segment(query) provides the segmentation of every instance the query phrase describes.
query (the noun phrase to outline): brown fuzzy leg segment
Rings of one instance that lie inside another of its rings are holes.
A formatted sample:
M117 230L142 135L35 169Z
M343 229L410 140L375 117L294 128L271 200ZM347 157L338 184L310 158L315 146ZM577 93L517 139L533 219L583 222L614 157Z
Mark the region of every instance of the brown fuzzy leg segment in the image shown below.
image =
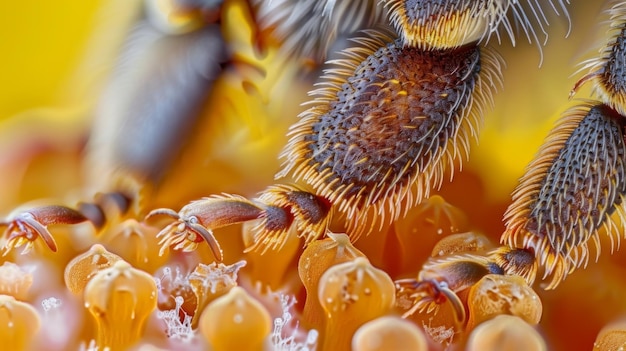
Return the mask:
M269 248L278 249L283 246L288 237L290 228L293 222L299 236L304 238L305 245L325 234L328 226L331 206L327 200L294 186L276 185L265 190L257 200L261 203L268 205L265 209L262 219L254 228L255 236L255 244L248 248L247 251L259 249L263 252Z
M598 256L600 252L598 232L603 226L612 238L619 237L618 225L614 220L624 223L626 216L623 205L626 188L626 146L624 140L625 119L614 110L602 104L575 107L565 114L544 144L535 159L529 165L513 195L513 202L505 214L506 227L501 242L510 246L532 250L540 266L544 268L544 278L551 277L545 288L553 289L571 272L582 265L586 265L589 259L589 240L594 241ZM619 216L610 217L616 210Z
M329 200L347 219L347 230L353 240L372 231L376 224L389 223L405 213L407 209L429 196L430 189L441 185L447 165L453 170L455 164L468 150L470 137L475 137L485 107L491 104L492 92L499 85L501 62L499 57L473 44L454 49L440 50L424 50L414 47L403 46L401 42L378 32L369 32L370 37L358 39L361 47L345 50L345 59L330 61L336 67L328 70L319 88L311 93L315 97L310 108L301 115L301 119L290 131L291 138L282 154L286 161L277 178L291 174L297 180L303 180L313 187L317 195Z
M610 38L606 46L602 49L599 57L587 61L583 63L582 70L588 69L589 73L579 80L574 87L571 94L572 95L585 83L589 81L593 83L593 90L602 102L619 112L622 116L626 116L626 3L622 1L617 1L613 0L613 5L608 12L611 22L610 29L608 33Z
M415 1L397 0L382 0L381 2L389 9L390 21L401 35L404 44L428 49L433 48L441 49L458 47L473 42L485 40L494 33L500 23L507 20L506 15L509 5L509 1L505 0L483 1L467 0L452 1L448 0L419 0Z

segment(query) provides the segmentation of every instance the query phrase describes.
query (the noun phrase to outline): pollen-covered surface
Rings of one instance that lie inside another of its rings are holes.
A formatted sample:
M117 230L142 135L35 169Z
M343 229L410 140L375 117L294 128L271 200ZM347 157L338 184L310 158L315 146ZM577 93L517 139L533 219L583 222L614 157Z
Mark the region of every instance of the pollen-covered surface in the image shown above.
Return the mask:
M617 209L622 214L621 206L626 188L626 146L624 142L624 130L625 122L616 112L605 105L578 107L570 111L553 131L535 160L529 165L528 170L514 194L514 201L505 214L507 226L502 241L512 246L533 248L540 263L546 265L546 275L555 273L549 287L554 287L572 269L589 261L588 242L590 238L599 246L598 231L603 225L616 236L617 229L609 216Z
M373 205L379 208L388 205L392 214L391 218L396 218L403 199L407 197L413 184L417 184L417 198L426 197L431 186L441 183L444 164L452 163L462 149L466 152L469 134L474 134L479 118L474 112L481 109L490 94L481 95L485 88L478 88L481 71L481 53L478 47L472 45L445 51L424 51L414 47L404 47L399 40L385 43L389 39L379 35L371 39L361 39L368 47L345 52L350 58L334 61L336 68L327 71L326 81L313 94L317 97L313 102L314 106L301 115L302 120L291 129L291 139L282 156L287 158L286 166L279 176L292 172L296 178L302 178L314 187L319 194L338 204L340 211L353 214ZM487 81L493 84L492 71L489 67ZM482 59L489 66L498 60Z

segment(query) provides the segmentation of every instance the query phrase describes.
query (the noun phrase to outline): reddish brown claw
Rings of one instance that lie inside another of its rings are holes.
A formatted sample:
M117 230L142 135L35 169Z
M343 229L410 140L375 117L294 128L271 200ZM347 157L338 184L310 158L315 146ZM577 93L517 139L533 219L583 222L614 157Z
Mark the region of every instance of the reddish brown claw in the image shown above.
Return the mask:
M157 209L152 211L146 216L146 220L159 215L165 215L176 220L160 231L157 237L161 238L159 244L161 246L160 255L170 246L175 250L190 251L195 250L200 242L205 241L209 246L217 262L222 262L223 254L220 246L213 234L212 230L229 225L259 218L263 210L245 198L233 196L225 196L223 197L213 197L193 202L183 207L178 213L170 209Z
M449 288L446 282L439 281L432 279L418 281L414 279L402 279L395 281L396 289L399 294L407 295L413 299L414 303L412 307L404 313L403 318L406 318L419 310L426 310L430 312L446 301L452 305L454 312L454 317L458 328L462 327L467 320L467 315L463 303L456 293Z
M175 221L167 226L157 234L157 238L161 238L158 245L162 245L159 254L162 256L166 249L171 246L176 250L181 250L186 252L193 251L197 248L198 243L204 240L210 245L213 254L217 261L222 261L222 255L221 249L212 233L204 228L204 232L200 232L196 223L198 221L193 216L189 218L182 217L176 212L170 209L157 209L150 212L146 217L147 220L158 215L164 215L173 218Z
M87 221L87 218L77 211L63 206L52 205L35 208L25 212L20 213L8 220L0 222L0 226L6 226L7 228L4 233L7 240L4 245L4 256L16 247L25 246L21 254L24 254L31 250L36 239L40 237L51 251L56 252L57 248L56 242L47 228L48 225L55 224L75 224Z

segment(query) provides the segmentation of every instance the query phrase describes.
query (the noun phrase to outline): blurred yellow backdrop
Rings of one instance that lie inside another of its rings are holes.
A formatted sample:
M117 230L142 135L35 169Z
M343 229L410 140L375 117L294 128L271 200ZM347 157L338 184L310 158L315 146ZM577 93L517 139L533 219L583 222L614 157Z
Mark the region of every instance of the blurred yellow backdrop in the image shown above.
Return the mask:
M0 118L4 119L29 109L45 106L53 106L63 103L65 90L69 77L73 75L77 66L82 59L87 42L91 34L98 9L103 2L99 0L82 1L72 0L40 1L31 0L23 1L0 1L0 46L2 50L0 57L0 75L2 83L0 87Z

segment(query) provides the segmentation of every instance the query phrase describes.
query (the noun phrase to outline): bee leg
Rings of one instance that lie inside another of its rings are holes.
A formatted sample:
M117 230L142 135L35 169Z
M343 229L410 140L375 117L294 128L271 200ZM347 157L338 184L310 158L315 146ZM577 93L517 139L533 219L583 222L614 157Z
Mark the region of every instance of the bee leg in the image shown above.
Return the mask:
M553 289L574 270L590 261L589 244L594 242L599 256L599 231L604 227L611 237L619 237L626 213L623 205L626 192L626 144L624 140L626 123L622 115L612 108L602 103L589 103L572 109L564 115L546 141L523 177L513 195L514 200L505 213L506 228L501 241L509 247L523 249L533 253L538 264L544 268L543 279L551 277L545 288Z
M158 185L179 155L200 117L215 84L230 56L218 24L214 22L212 14L220 11L221 1L202 3L175 0L157 1L147 0L144 14L127 34L110 79L104 87L103 92L94 112L94 125L86 148L85 177L89 182L87 186L98 191L124 194L139 216L146 196L150 194L149 190ZM98 207L84 204L83 208L98 226L104 225L105 216Z
M447 302L451 304L454 312L455 324L459 328L466 324L467 318L465 308L462 301L455 292L450 289L446 282L433 279L422 280L410 279L403 279L395 281L397 294L402 295L408 295L413 301L413 305L401 317L406 318L420 310L427 309L429 312L437 308L437 306Z
M609 235L613 250L616 239L618 247L626 217L625 199L626 191L626 98L626 16L626 4L616 1L608 12L612 21L608 32L610 39L597 57L583 63L583 70L590 70L574 86L570 94L570 98L586 83L592 84L592 91L600 101L588 101L567 111L550 133L534 160L528 165L527 170L513 194L513 202L505 213L506 228L500 242L516 249L499 257L505 262L515 259L525 260L518 250L523 250L534 255L538 265L543 268L543 279L550 279L545 285L545 289L553 289L572 272L581 266L586 266L591 256L588 244L594 244L596 248L596 261L600 254L600 242L599 233L603 229ZM510 273L523 275L525 269L511 268Z
M5 255L16 247L24 246L22 254L31 250L37 238L41 238L51 251L56 252L57 248L55 239L47 228L50 225L64 224L69 225L86 222L90 222L97 231L101 230L108 222L107 217L115 214L118 218L125 214L129 209L131 201L129 197L119 192L117 193L98 193L92 202L82 202L77 205L76 209L59 205L51 205L37 206L27 210L17 212L1 222L0 226L7 227L3 235L6 239L4 250Z
M6 240L3 249L5 255L13 249L17 247L24 246L22 253L26 253L31 250L37 238L41 238L49 249L55 253L57 249L56 241L47 228L49 225L62 224L75 224L87 221L87 217L75 210L64 206L52 205L38 207L10 216L7 220L0 222L0 226L6 226L3 236Z
M398 289L398 294L411 297L414 302L413 306L405 313L405 317L419 311L431 312L441 304L447 301L452 305L456 325L460 328L467 323L467 315L463 301L459 298L459 294L475 284L483 277L488 274L504 274L504 270L491 257L472 254L455 254L450 256L440 257L431 257L423 266L417 279L408 279L396 281L396 285Z
M229 57L218 25L213 24L189 33L174 35L163 34L146 21L141 21L130 33L111 80L105 89L95 115L94 127L87 146L86 173L94 188L101 189L107 186L117 191L129 175L136 178L141 183L156 184L161 180L165 172L177 157L198 119L216 80Z
M79 202L76 209L91 222L97 230L101 230L109 221L111 216L121 217L131 210L131 206L137 195L131 195L121 192L113 192L109 193L100 193L96 194L93 202Z
M423 266L416 279L404 279L396 281L397 294L400 301L406 300L407 295L412 302L412 306L403 314L404 319L418 311L429 313L436 310L442 304L447 302L451 305L455 324L458 330L463 330L468 321L468 314L466 310L466 300L467 292L487 275L518 275L525 279L529 285L534 281L537 270L537 264L533 252L523 249L512 249L508 247L499 247L482 255L474 253L457 253L446 256L431 257Z
M505 246L492 250L488 255L494 264L501 268L504 274L509 275L517 275L523 278L529 286L533 284L535 280L538 268L538 264L533 251L528 249L512 248Z
M246 251L260 249L264 251L269 248L280 249L286 241L290 232L290 228L295 224L300 236L304 236L307 243L319 237L325 232L328 223L330 207L329 203L323 199L312 194L294 187L284 186L275 186L269 188L264 192L254 202L243 197L235 195L214 196L192 202L184 207L178 212L168 209L155 209L147 215L146 220L159 215L168 216L176 220L160 231L158 235L161 239L161 253L170 246L176 250L193 251L201 241L205 241L209 244L216 260L221 261L223 257L218 243L213 234L212 230L231 225L256 220L260 222L251 229L255 232L254 242Z
M592 91L602 103L617 111L622 116L626 116L626 71L625 67L626 59L626 4L615 1L608 12L611 22L608 32L609 39L604 48L600 50L600 55L584 62L582 69L589 69L588 73L576 82L570 94L570 98L578 91L580 87L587 83L592 84Z
M216 80L229 56L218 24L209 24L204 16L206 11L212 12L219 9L220 1L211 2L198 11L181 7L170 1L160 2L148 1L145 17L138 21L130 31L121 50L110 80L104 88L103 94L94 112L95 120L86 150L85 177L89 182L86 187L105 193L98 193L92 201L78 203L77 211L98 230L115 223L128 213L133 218L143 217L142 209L147 191L157 185L178 155L198 119ZM190 25L183 28L167 27L185 22ZM49 248L53 242L47 233L40 230L46 236ZM159 19L172 19L172 23L165 23ZM189 21L181 21L182 17L190 15Z
M263 213L263 209L245 198L231 195L215 196L192 202L184 207L178 212L170 209L162 208L153 210L146 215L146 220L162 215L170 217L175 220L161 230L157 235L160 239L161 248L160 255L169 247L187 252L195 250L198 244L204 241L209 245L215 259L220 263L223 259L223 254L220 246L213 233L214 229L259 218Z
M259 201L272 205L283 210L294 224L297 232L299 236L304 238L305 244L319 238L326 232L331 215L331 204L327 199L296 187L283 185L276 185L269 188L260 195ZM263 251L270 247L276 249L283 246L289 234L288 230L280 231L268 230L267 225L262 222L254 230L257 234L255 237L255 243L245 251L261 249ZM269 217L264 221L269 223Z
M50 224L73 224L89 220L98 230L106 226L112 211L124 215L132 205L139 206L140 199L137 183L144 187L158 183L187 138L214 84L228 58L227 50L218 24L212 24L208 14L218 12L221 1L212 1L198 11L169 2L163 2L160 8L155 1L148 1L147 17L138 22L129 33L111 79L95 112L95 124L87 148L86 177L94 189L106 189L107 193L96 195L95 201L79 203L77 210L62 206L43 206L24 211L0 223L7 227L5 234L8 240L5 245L5 253L16 247L25 245L24 251L30 250L36 238L41 237L52 252L57 249L55 240L47 229ZM175 28L170 26L180 22L164 23L158 19L172 18L178 19L189 15L190 26ZM180 13L169 13L178 9Z

